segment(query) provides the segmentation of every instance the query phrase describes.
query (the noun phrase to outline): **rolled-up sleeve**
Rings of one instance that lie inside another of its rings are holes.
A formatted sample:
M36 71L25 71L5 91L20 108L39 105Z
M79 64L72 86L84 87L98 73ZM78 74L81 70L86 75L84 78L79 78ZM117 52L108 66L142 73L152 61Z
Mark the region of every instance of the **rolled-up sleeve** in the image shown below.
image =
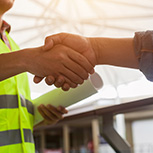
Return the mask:
M136 32L134 38L134 47L135 53L138 59L139 63L139 68L141 72L145 75L148 80L153 81L153 31L147 31L145 32Z

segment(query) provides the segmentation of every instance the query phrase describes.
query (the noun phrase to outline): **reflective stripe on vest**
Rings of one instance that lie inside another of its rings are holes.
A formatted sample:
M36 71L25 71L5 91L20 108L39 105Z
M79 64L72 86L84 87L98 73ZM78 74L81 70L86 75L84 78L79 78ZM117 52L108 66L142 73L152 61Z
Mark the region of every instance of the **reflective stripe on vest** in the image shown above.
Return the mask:
M9 130L0 132L0 138L3 138L1 139L0 140L0 146L2 146L14 144L22 143L21 137L21 133L19 128L18 130ZM33 137L32 133L30 129L23 129L24 135L24 141L27 142L34 143Z
M3 108L18 108L18 99L17 95L0 95L0 109ZM21 104L22 106L27 108L27 110L30 114L34 115L33 105L32 102L31 102L27 100L21 95L20 98L21 96Z

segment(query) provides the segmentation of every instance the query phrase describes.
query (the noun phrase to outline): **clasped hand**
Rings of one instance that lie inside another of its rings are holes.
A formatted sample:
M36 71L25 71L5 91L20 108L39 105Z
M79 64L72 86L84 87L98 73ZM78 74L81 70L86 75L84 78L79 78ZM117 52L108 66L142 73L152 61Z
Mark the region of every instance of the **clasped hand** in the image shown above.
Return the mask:
M34 82L39 83L45 76L45 81L48 85L52 85L53 84L57 87L62 87L63 90L69 90L70 87L73 88L77 87L78 84L82 84L88 77L90 72L90 74L94 73L94 69L93 69L96 64L96 57L89 40L87 38L77 35L65 33L61 33L59 34L53 35L46 38L44 47L41 51L42 57L36 56L37 60L41 63L39 68L38 66L38 69L44 73L40 76L41 72L37 73L35 73Z

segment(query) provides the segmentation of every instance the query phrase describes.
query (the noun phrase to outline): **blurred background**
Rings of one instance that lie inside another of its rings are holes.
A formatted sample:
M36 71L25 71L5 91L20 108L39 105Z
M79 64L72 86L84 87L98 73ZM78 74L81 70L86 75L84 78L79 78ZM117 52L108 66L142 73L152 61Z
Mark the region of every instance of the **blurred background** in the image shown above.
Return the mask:
M93 37L133 37L135 32L138 31L152 30L153 24L153 0L43 0L16 0L14 7L3 17L7 22L12 25L11 37L19 44L21 48L34 47L42 45L46 36L57 33L64 32L79 34L86 36ZM96 67L96 72L100 75L103 80L104 84L103 88L98 91L98 93L68 108L69 112L68 116L75 114L105 107L111 105L123 103L145 98L152 97L153 95L153 83L147 81L139 70L129 69L118 67L104 65ZM35 130L34 133L37 153L63 153L63 148L68 147L69 153L88 153L92 152L96 153L93 148L94 143L93 141L94 125L96 124L98 132L97 136L98 142L97 148L99 153L114 153L113 150L102 137L100 132L101 126L100 116L96 117L73 120L68 122L62 121L57 125L50 127L45 127ZM115 116L114 123L116 129L123 138L128 140L132 147L134 153L153 153L153 111L144 110L144 111L125 114ZM33 76L29 74L30 85L31 89L31 95L33 99L56 88L53 86L48 86L43 82L37 85L32 82ZM68 146L64 143L66 138L69 141ZM68 137L63 136L67 130L68 132Z

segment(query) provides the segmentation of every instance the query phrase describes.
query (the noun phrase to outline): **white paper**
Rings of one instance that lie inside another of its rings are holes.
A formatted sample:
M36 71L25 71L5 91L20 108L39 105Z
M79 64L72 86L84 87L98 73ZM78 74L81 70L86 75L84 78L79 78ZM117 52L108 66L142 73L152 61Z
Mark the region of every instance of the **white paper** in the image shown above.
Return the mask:
M99 75L97 73L93 73L95 74L91 75L89 79L87 80L81 85L74 89L69 89L71 90L67 91L66 92L59 88L51 91L45 94L34 100L34 123L35 125L42 121L43 119L43 118L39 112L37 108L40 104L44 104L45 105L50 104L56 107L58 106L62 106L67 107L86 98L98 92L96 91L101 88L103 86L103 82Z

